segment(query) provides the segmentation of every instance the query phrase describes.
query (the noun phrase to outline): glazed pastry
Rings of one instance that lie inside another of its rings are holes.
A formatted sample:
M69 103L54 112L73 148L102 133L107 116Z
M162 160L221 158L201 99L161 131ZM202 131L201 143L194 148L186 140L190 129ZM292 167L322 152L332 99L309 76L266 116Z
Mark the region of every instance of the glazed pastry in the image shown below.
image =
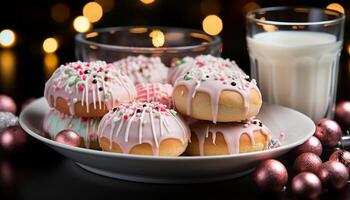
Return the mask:
M84 117L101 117L114 107L119 103L125 103L133 101L136 97L136 90L134 85L130 79L124 73L103 61L89 62L77 62L68 63L59 67L47 82L45 86L45 97L51 107L53 107L61 112L72 115Z
M146 57L142 55L140 55L136 57L134 56L130 56L113 63L113 64L116 68L121 70L125 72L132 80L134 84L141 83L165 83L167 82L167 78L168 68L162 63L160 58L158 57Z
M201 155L201 156L233 154L248 152L259 151L267 149L271 138L271 132L260 120L254 119L255 120L250 120L243 123L227 122L229 123L219 123L215 124L211 122L205 121L199 121L195 123L190 126L191 132L191 142L188 146L187 151L186 151L188 155L196 156Z
M45 117L43 124L43 129L45 134L53 140L59 132L63 130L68 129L72 130L79 134L82 138L84 142L84 146L83 147L87 148L96 149L100 149L98 142L97 131L100 120L100 118L92 118L76 117L62 113L52 108Z
M178 78L174 87L173 97L176 110L182 114L190 116L196 119L213 121L214 123L219 122L225 122L242 121L254 116L258 113L262 103L261 95L255 80L235 69L222 65L205 64L207 63L200 60L199 56L197 62L202 62L201 66L193 67L183 76Z
M231 68L242 73L243 74L245 74L238 66L235 62L228 59L224 59L219 57L215 57L211 55L201 55L194 58L192 57L184 57L184 58L172 63L172 65L168 73L168 83L174 85L176 81L179 77L183 77L192 67L201 67L204 65L211 65L214 67L220 67L224 66L230 68Z
M180 156L186 149L190 135L190 132L188 127L176 113L175 110L167 109L166 106L157 102L151 103L134 102L130 104L122 104L116 107L103 117L99 126L98 131L99 140L102 150L106 151L129 154L151 155L162 156Z
M136 100L143 102L159 102L165 105L169 108L173 107L172 106L172 96L173 88L170 84L152 83L141 83L136 85L137 96Z

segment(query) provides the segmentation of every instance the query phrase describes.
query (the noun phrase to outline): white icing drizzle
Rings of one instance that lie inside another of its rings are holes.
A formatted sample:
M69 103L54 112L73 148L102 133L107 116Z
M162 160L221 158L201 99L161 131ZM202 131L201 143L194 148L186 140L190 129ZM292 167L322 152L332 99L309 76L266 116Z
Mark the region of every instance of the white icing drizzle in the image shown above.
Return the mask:
M167 109L166 106L157 102L135 102L127 104L121 104L105 115L101 121L98 131L99 138L106 138L119 145L123 153L129 153L134 146L144 143L149 144L152 148L154 155L159 155L159 147L162 141L169 139L176 139L184 143L188 142L190 137L190 131L181 118L179 118L174 110ZM116 119L115 123L120 126L116 132L112 125L113 121L110 119ZM112 129L113 133L112 136L109 134Z
M240 138L243 134L247 134L251 141L252 145L255 145L254 132L259 131L263 134L267 136L268 141L272 140L271 139L271 132L260 120L254 119L252 120L248 120L242 123L236 123L232 122L224 123L219 123L215 124L211 122L207 121L198 121L190 125L191 133L197 136L198 141L200 156L204 156L204 149L205 139L209 137L209 133L213 134L212 135L212 142L215 146L216 142L216 134L220 132L223 136L227 145L228 150L230 154L239 154L239 146ZM266 148L268 147L266 144Z

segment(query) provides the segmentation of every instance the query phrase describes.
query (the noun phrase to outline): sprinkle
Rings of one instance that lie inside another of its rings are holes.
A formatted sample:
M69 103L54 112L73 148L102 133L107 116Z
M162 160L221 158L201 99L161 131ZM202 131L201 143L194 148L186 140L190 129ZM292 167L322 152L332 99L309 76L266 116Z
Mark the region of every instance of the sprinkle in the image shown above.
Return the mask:
M97 82L97 80L95 79L91 82L94 84L98 83Z
M84 91L85 87L82 85L79 86L79 90L80 92Z
M184 78L186 80L192 80L192 77L190 75L186 74Z
M128 116L126 115L124 115L123 118L125 121L128 120Z
M236 82L231 82L231 84L232 86L236 86Z
M99 87L99 91L103 91L103 88L101 87Z

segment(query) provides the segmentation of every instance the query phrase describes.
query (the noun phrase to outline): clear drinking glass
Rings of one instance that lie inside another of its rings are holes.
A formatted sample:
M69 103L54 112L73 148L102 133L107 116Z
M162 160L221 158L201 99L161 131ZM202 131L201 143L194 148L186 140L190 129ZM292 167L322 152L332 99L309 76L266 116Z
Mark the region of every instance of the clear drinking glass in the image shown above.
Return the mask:
M247 41L251 65L251 71L252 77L256 79L262 93L264 101L282 105L295 109L304 113L316 121L324 117L333 117L336 94L339 60L343 42L344 24L345 18L344 14L332 10L317 8L283 7L273 7L254 10L248 13L246 17L247 22Z
M76 42L76 58L83 61L104 60L108 62L112 62L128 56L136 56L140 54L147 56L159 56L165 64L169 66L172 61L187 56L195 56L203 54L210 54L216 56L220 56L222 49L221 37L217 36L211 36L201 31L181 28L163 27L112 27L93 30L90 32L82 34L77 34L75 38Z

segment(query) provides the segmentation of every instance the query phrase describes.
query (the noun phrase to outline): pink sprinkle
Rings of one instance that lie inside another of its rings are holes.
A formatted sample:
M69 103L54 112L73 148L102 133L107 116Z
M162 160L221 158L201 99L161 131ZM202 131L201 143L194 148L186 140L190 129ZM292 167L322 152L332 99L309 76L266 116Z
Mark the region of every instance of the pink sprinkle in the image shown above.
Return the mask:
M79 90L80 92L84 91L84 86L82 85L79 86Z
M285 133L284 132L280 132L278 137L280 141L283 141L285 138Z
M83 80L86 80L87 76L84 74L82 77Z
M124 115L123 118L124 120L128 120L128 116L126 115Z
M224 77L220 77L221 82L222 81L226 79Z
M83 71L80 70L79 73L79 75L83 75L84 74Z
M204 63L200 61L197 61L196 63L200 69L201 68L204 67Z

